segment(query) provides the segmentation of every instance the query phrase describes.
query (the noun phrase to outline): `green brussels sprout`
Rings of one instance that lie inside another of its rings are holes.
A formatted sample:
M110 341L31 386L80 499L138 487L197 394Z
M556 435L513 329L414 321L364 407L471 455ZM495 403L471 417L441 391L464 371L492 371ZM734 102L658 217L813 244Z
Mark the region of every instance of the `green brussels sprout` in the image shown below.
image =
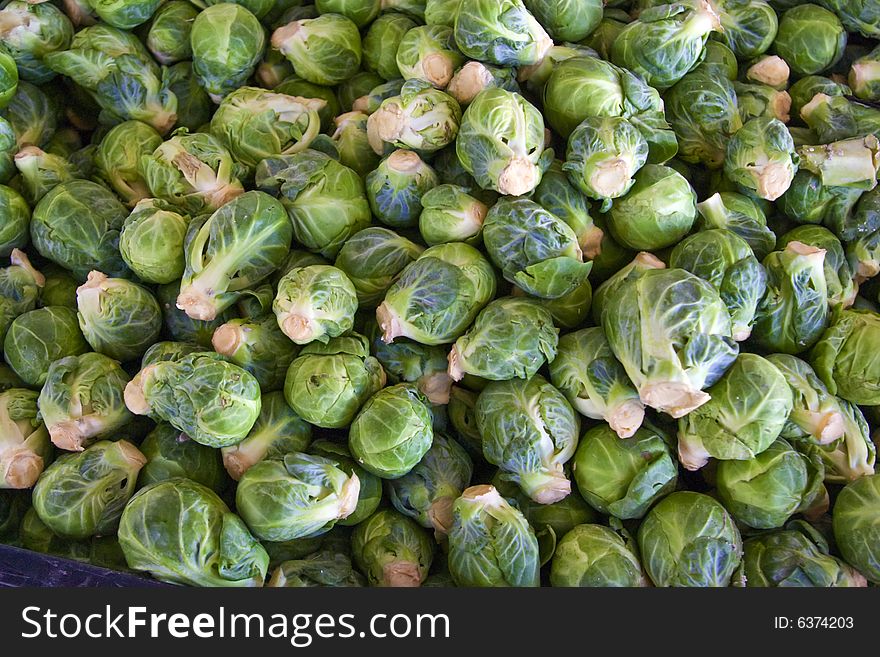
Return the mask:
M660 165L648 164L635 174L635 183L625 196L613 204L607 216L608 226L615 240L622 245L637 250L650 250L663 248L675 244L691 231L696 217L696 195L686 178L672 168Z
M352 527L358 525L372 515L380 505L382 501L382 494L383 480L364 469L354 461L346 444L336 442L329 440L317 440L309 447L309 453L328 458L337 462L339 468L350 475L355 475L359 481L359 489L356 506L349 516L336 522L339 526ZM348 542L346 534L346 546Z
M466 373L494 381L502 381L515 378L528 379L535 375L545 362L552 362L556 354L558 341L558 330L554 327L550 311L534 301L525 298L505 297L488 304L477 316L471 328L455 342L450 352L448 373L454 381L460 381Z
M648 252L639 252L631 261L616 269L597 289L592 304L592 314L596 324L601 325L601 320L606 304L606 298L610 296L612 292L628 281L641 277L643 273L650 270L666 268L666 264Z
M133 282L120 278L110 278L99 271L91 271L88 276L87 282L77 289L77 302L79 326L88 343L95 350L118 361L127 361L140 358L149 346L156 342L161 331L162 317L159 304L147 289Z
M878 553L878 514L880 494L880 475L869 475L861 478L847 485L837 497L832 518L835 541L843 557L874 584L880 583L880 559Z
M452 382L447 373L447 350L442 346L426 345L404 339L395 340L393 344L386 344L382 338L378 325L373 322L370 326L370 351L381 364L390 384L405 383L413 383L429 402L436 405L446 405L449 401Z
M169 283L181 279L185 269L184 244L190 217L180 213L172 206L158 199L145 198L137 203L132 212L124 221L119 238L119 248L122 258L136 276L145 282L162 284Z
M123 513L119 529L119 541L129 567L135 570L148 572L155 578L165 582L202 586L261 587L269 564L269 556L238 516L231 513L225 503L210 489L189 479L174 478L144 487L131 500Z
M176 123L177 98L170 91L159 67L151 58L145 46L132 34L106 24L98 24L81 29L74 37L69 49L45 54L44 61L53 71L68 77L90 94L101 110L99 122L111 125L127 120L138 120L148 124L161 134L167 133Z
M505 279L537 297L555 299L571 292L586 280L592 264L583 262L583 255L574 232L566 223L529 199L500 199L488 212L483 227L483 237L487 251L493 261L502 271Z
M555 587L643 587L649 585L638 558L634 541L624 532L596 524L580 524L562 537L557 547L551 564L550 577L551 585Z
M512 506L491 485L480 485L467 488L453 504L453 524L449 536L449 569L457 585L471 587L539 587L539 546L534 531L519 510Z
M25 489L33 487L51 459L52 447L48 431L38 411L38 396L36 392L22 388L12 387L0 393L0 493L5 489ZM0 521L0 529L4 525ZM0 538L4 534L0 530Z
M525 5L554 40L560 41L577 42L588 37L598 26L603 16L603 2L596 0L590 0L575 2L568 0L523 0Z
M797 521L786 525L786 529L761 534L745 541L743 545L743 561L734 577L733 586L758 587L865 587L867 582L864 575L834 556L830 555L827 541L818 531L806 523Z
M798 451L780 437L764 451L748 460L725 460L718 463L716 484L720 500L735 518L749 527L761 529L772 529L782 527L793 514L808 512L816 507L827 506L827 493L823 485L825 470L821 458L813 451L812 455Z
M875 339L880 339L880 320L874 312L855 310L836 311L829 326L810 353L810 360L818 375L833 395L837 395L852 403L872 406L880 404L880 387L876 374L880 365L880 361L870 346Z
M370 115L378 110L383 102L388 99L399 95L405 82L402 78L395 78L373 88L369 93L353 101L352 108L355 111L360 111L368 115ZM419 88L423 88L420 84Z
M219 103L227 94L241 86L250 78L264 50L266 41L264 29L255 15L245 7L238 4L222 3L212 5L202 10L193 21L190 37L192 52L193 70L198 81L215 103Z
M259 461L246 470L239 481L236 492L236 506L242 518L254 534L263 540L284 541L325 533L331 529L337 520L347 518L355 508L360 484L356 475L346 473L338 467L336 462L322 457L293 452L276 458Z
M295 155L268 158L259 164L256 171L256 183L259 188L279 197L290 218L296 242L308 249L329 258L335 257L347 239L370 224L371 215L362 180L356 172L324 154L309 149Z
M880 273L880 230L874 230L845 244L845 251L848 263L853 274L854 283L857 287Z
M742 552L741 536L732 519L722 505L707 495L688 491L680 491L668 495L649 511L638 531L638 542L645 570L655 586L714 587L727 587L741 560Z
M398 95L385 98L374 112L370 113L367 125L369 141L374 151L381 155L385 154L390 146L403 149L410 149L423 153L432 153L456 141L462 119L461 109L456 100L447 94L434 88L428 83L421 80L407 80L401 88ZM363 110L356 102L353 109Z
M456 69L463 64L464 58L456 46L452 27L434 25L413 27L400 40L396 55L398 75L406 79L416 79L423 80L438 89L444 89L449 83Z
M196 320L189 317L184 311L177 308L176 302L180 289L180 281L158 286L156 293L156 298L162 309L164 332L170 339L178 341L195 343L207 349L212 347L211 343L213 334L218 327L234 317L234 307L222 312L214 319L209 321Z
M193 132L208 124L212 113L216 107L208 94L198 81L194 73L192 62L188 61L183 61L168 67L166 73L169 88L177 98L177 122L176 127L183 128Z
M850 95L852 90L844 84L822 76L811 75L803 77L793 84L789 90L792 101L792 114L801 118L804 107L811 104L817 96L821 95L827 98Z
M151 195L140 169L140 159L144 156L153 153L162 143L161 135L148 124L138 121L126 121L110 129L100 142L95 154L95 162L98 173L126 203L133 205Z
M112 438L114 432L128 423L133 418L123 401L123 391L130 378L117 362L102 354L90 352L77 356L70 356L54 361L49 367L46 380L39 397L40 414L47 427L53 443L62 450L81 451L96 438Z
M726 78L712 71L697 70L686 75L665 94L666 116L679 141L679 157L689 163L701 164L711 169L722 168L726 154L726 145L731 136L741 128L743 124L738 109L738 97L733 84Z
M790 117L791 98L787 91L779 91L765 84L750 84L734 82L733 87L736 93L738 114L743 124L755 119L760 118L776 119L784 123L789 123Z
M383 3L379 0L315 0L315 7L319 14L326 14L331 13L343 15L354 23L359 29L371 24L378 15L382 7Z
M0 269L0 338L4 338L9 327L16 318L24 313L35 309L45 284L45 276L33 267L24 252L13 248L10 258L10 267Z
M778 201L777 206L785 216L793 219L800 224L823 224L841 237L850 240L855 238L858 234L870 231L876 226L880 226L880 215L875 213L873 196L870 192L863 194L863 190L856 187L828 187L822 184L820 176L804 168L798 171L790 187ZM864 203L858 203L862 195L866 199Z
M533 190L538 184L552 157L552 151L545 150L544 120L538 109L519 94L499 88L490 88L481 92L466 109L461 121L460 137L456 141L456 151L461 164L483 189L491 189L507 195L520 196Z
M678 472L667 437L653 426L643 426L628 437L622 438L607 425L602 424L588 430L581 438L572 462L572 474L581 495L591 506L601 512L622 519L637 519L643 517L655 502L675 490Z
M589 200L571 181L564 169L565 163L560 160L554 160L544 173L531 198L546 210L564 221L576 234L578 243L586 260L600 256L605 234L591 215Z
M218 327L211 340L214 350L253 375L264 392L281 390L288 367L297 354L298 349L282 331L279 326L276 317L271 313L255 319L233 319Z
M431 447L421 460L407 475L389 482L388 487L392 504L397 511L417 521L423 527L434 530L437 537L445 537L451 529L453 503L470 483L473 471L473 464L467 453L454 439L436 433Z
M840 305L846 307L851 305L857 291L853 283L853 274L841 243L829 230L820 226L804 225L793 229L779 238L778 245L781 249L791 242L798 242L824 250L825 254L823 266L828 296L828 301L832 307Z
M433 440L432 416L425 397L411 384L399 384L378 391L364 404L351 424L349 432L349 445L352 455L366 471L386 479L396 479L411 471L430 448Z
M422 209L419 219L419 231L425 242L430 246L453 242L463 242L472 246L480 246L483 225L488 209L486 205L469 194L467 188L450 184L438 184L424 194L419 201Z
M204 350L200 345L189 342L165 341L161 341L155 343L147 349L141 360L141 369L149 365L165 361L176 361L183 357L193 353L199 352Z
M355 563L366 576L370 586L389 587L418 587L427 577L433 558L433 544L426 531L411 519L391 509L384 509L378 511L356 527L352 535L352 555Z
M249 191L231 200L211 215L198 217L189 224L185 246L186 265L176 306L196 320L211 320L235 302L245 290L264 279L279 267L288 253L293 235L293 229L283 205L268 194L258 191Z
M776 13L771 5L761 0L726 0L717 3L721 28L717 33L713 33L712 38L721 41L739 58L747 59L759 56L768 50L773 43L777 33L778 21Z
M321 130L326 131L331 127L333 120L341 111L341 106L336 93L333 88L313 83L293 75L286 78L274 87L274 92L276 93L310 100L316 108L321 121ZM323 100L323 104L318 103Z
M521 0L462 0L455 18L454 37L459 49L469 58L505 67L532 65L542 60L554 42L538 21L526 8Z
M705 44L710 33L723 31L719 17L708 1L657 6L642 10L638 19L624 27L611 46L611 61L618 66L626 68L643 78L647 83L659 90L666 90L677 82L701 61Z
M202 485L218 493L222 491L227 481L220 455L216 450L197 443L170 425L163 422L147 435L139 448L147 460L138 477L138 486L142 488L148 485L175 478L186 478Z
M369 71L360 71L337 87L336 92L339 103L339 108L333 118L343 111L348 112L353 110L353 106L356 101L363 96L370 93L375 87L386 82L383 78L377 74Z
M323 100L295 97L251 87L240 87L227 95L220 104L211 121L211 130L228 148L237 161L249 168L255 167L259 162L268 157L293 154L307 148L320 131L321 126L318 112L324 105Z
M43 197L34 209L30 227L31 239L37 251L44 257L70 270L80 279L85 279L90 270L99 269L111 276L125 276L128 270L118 251L119 231L127 215L127 211L114 194L99 184L85 180L73 180L59 184Z
M677 418L684 416L708 401L710 396L702 390L715 383L736 358L738 347L733 339L730 316L724 303L710 284L682 269L648 269L635 278L621 282L605 295L600 313L602 326L612 351L623 366L645 404Z
M31 218L31 209L26 201L18 191L4 185L0 185L0 216L4 217L0 226L0 258L8 258L15 249L20 249L26 246L29 240L29 230Z
M253 427L245 439L239 443L221 448L223 465L232 479L239 481L245 472L258 462L269 459L281 459L287 454L306 451L311 439L311 428L286 402L283 394L279 390L262 395L260 413Z
M724 164L724 172L733 182L767 200L776 200L788 190L796 173L799 159L796 153L792 138L785 125L779 119L763 117L750 120L732 136L727 145L727 154Z
M769 361L759 355L744 353L739 355L730 367L716 383L708 389L709 400L678 421L678 453L680 462L689 470L696 470L706 465L710 457L722 460L743 460L752 459L770 447L779 436L793 408L793 394L783 374Z
M427 25L445 25L449 27L454 27L456 17L458 13L462 0L426 0L424 14L424 20Z
M772 252L763 262L768 276L767 293L759 304L755 319L753 334L759 344L772 351L794 354L804 352L817 342L828 324L828 291L824 270L825 250L794 241L787 243L784 250Z
M365 176L366 193L373 215L388 226L399 228L412 227L416 225L422 208L421 199L426 192L440 184L436 174L415 152L406 150L397 150L380 162L376 168Z
M475 409L477 426L482 439L483 453L487 461L500 467L507 478L517 483L530 498L541 504L551 504L564 498L571 492L571 484L563 472L563 467L573 456L578 443L579 419L563 395L539 374L525 380L510 380L490 383L480 394Z
M412 29L416 27L417 23L407 16L399 13L386 13L375 20L366 32L363 38L363 63L366 70L375 72L386 80L392 80L402 77L396 58L397 51L406 34Z
M80 355L88 351L89 347L82 334L77 322L76 311L67 307L49 306L21 314L13 321L6 334L4 342L4 360L27 386L41 387L46 380L49 367L53 362L64 357Z
M363 404L384 386L385 374L377 360L369 355L369 344L366 338L357 333L329 340L326 344L313 342L305 347L289 366L284 386L284 394L290 407L306 421L316 426L328 428L340 428L349 425Z
M329 86L336 85L348 79L359 70L362 56L361 40L357 25L343 15L330 13L311 19L298 20L278 28L272 33L271 46L282 53L291 62L297 75L310 82Z
M600 327L591 327L562 336L559 340L557 357L550 363L549 368L552 383L564 394L573 408L586 417L606 421L621 438L627 438L633 435L642 423L644 416L644 407L635 389L630 382L621 364L615 358Z
M426 345L447 344L453 342L462 335L483 307L494 297L496 290L495 273L487 259L477 250L463 243L450 243L435 246L426 250L413 262L405 267L388 290L376 313L386 343L392 343L396 337L402 336Z
M590 198L607 201L625 195L634 184L632 177L646 162L648 157L648 143L637 128L623 117L587 117L573 131L568 140L564 170L573 184Z
M877 169L880 162L880 143L874 134L862 137L835 142L830 144L814 146L803 146L798 150L800 157L800 166L819 176L823 186L855 186L870 190L877 185Z
M124 440L116 442L102 441L96 443L82 452L61 456L47 467L34 488L33 503L38 516L53 532L63 537L81 539L114 532L118 525L124 508L135 491L138 474L146 461L144 455L132 444Z
M757 308L766 291L767 275L748 243L732 231L720 229L711 229L698 232L686 238L674 247L669 258L669 267L685 269L713 285L731 315L733 338L738 341L746 340L750 336Z
M765 91L772 101L769 105L779 105L773 110L783 122L787 122L792 101L790 95L784 91L789 85L791 72L787 62L777 55L764 55L752 61L744 73L745 81L761 87L770 87L779 93L777 97ZM742 84L742 89L748 94L752 85Z
M164 0L86 0L86 5L104 22L114 27L125 30L130 30L150 20ZM195 15L188 17L191 19Z
M16 93L2 113L5 120L3 132L4 151L8 152L9 159L8 166L4 165L6 172L5 178L8 180L13 169L11 158L21 148L28 145L46 146L55 133L60 118L58 105L55 99L48 96L42 89L21 79ZM8 144L10 128L14 136L14 144ZM53 7L53 5L40 3L45 7Z
M800 115L807 127L811 129L816 136L818 143L826 143L876 132L880 116L876 108L852 102L842 94L850 94L849 88L845 86L832 95L828 95L822 90L814 95L811 100L800 108Z
M0 38L6 51L15 61L20 79L39 84L47 83L55 76L55 72L42 60L50 53L67 50L74 35L74 28L69 18L57 7L50 3L34 3L16 0L6 3L0 13Z
M18 188L31 205L35 204L52 189L61 183L83 178L82 174L70 159L54 154L45 152L36 146L26 146L17 153L12 161L20 174L17 180Z
M341 164L356 171L360 176L365 176L376 168L380 161L380 156L375 153L370 145L367 130L368 115L362 112L353 111L337 116L334 120L336 126L331 137L339 153L339 160Z
M784 12L779 22L777 35L773 43L773 50L786 61L794 72L801 76L817 74L829 69L841 59L847 40L847 35L839 19L830 11L814 4L805 3Z
M169 140L161 144L152 154L141 156L141 168L148 186L155 196L191 214L213 212L244 192L239 177L245 173L243 168L234 163L231 155L216 137L206 133L189 134L182 129Z
M69 271L51 263L43 266L42 271L45 281L42 288L37 305L41 307L54 306L63 306L76 309L76 290L79 285L78 281Z
M871 101L880 100L880 49L876 48L869 53L857 59L852 63L848 77L848 82L855 96L862 100Z
M341 552L323 549L298 560L289 560L282 563L274 570L266 586L271 587L297 588L302 587L358 587L365 586L365 581L363 576L353 568L351 557Z
M497 67L474 61L469 61L459 68L452 77L446 89L447 93L457 100L462 107L468 106L481 92L491 88L500 88L510 92L519 92L520 89L514 69Z
M816 451L825 464L825 481L834 484L845 484L861 477L875 474L876 447L872 439L869 426L861 410L856 406L842 399L837 399L843 419L843 437L835 442L819 446Z
M298 79L294 73L292 65L279 51L270 49L265 52L261 61L258 65L254 76L254 80L259 83L260 87L267 89L274 89L290 78Z
M171 0L158 7L153 16L146 38L146 45L153 57L161 64L167 66L192 58L191 34L193 22L200 11L186 0Z
M357 306L357 296L354 286L342 270L328 265L313 265L293 269L279 281L277 294L272 306L278 325L287 336L297 344L304 345L316 340L324 343L351 330Z
M246 371L224 360L215 353L198 352L184 356L176 361L163 361L149 365L139 372L125 388L124 395L126 406L136 415L147 415L169 423L197 442L212 447L222 447L236 444L244 439L251 430L259 415L261 407L260 389L256 379Z

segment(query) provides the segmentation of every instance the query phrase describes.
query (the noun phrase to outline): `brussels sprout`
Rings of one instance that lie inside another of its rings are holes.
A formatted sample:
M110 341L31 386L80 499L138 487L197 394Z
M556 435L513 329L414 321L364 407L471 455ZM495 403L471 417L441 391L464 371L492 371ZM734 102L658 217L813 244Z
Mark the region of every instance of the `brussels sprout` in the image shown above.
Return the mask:
M544 298L555 299L569 293L585 281L592 265L583 261L583 256L574 231L564 222L537 204L527 199L502 199L488 211L483 228L483 238L488 252L493 261L503 272L505 279L516 284L531 294Z
M176 361L187 355L205 350L200 345L189 342L161 341L153 344L144 354L141 360L141 369L149 365L165 361Z
M549 48L553 46L553 41L538 21L529 12L520 0L462 0L455 19L454 36L459 48L467 57L505 67L531 65L541 61Z
M392 80L402 77L396 58L397 51L406 34L412 29L416 27L417 23L407 16L399 13L387 13L376 19L370 26L363 38L363 60L364 68L378 74L386 80Z
M236 506L243 519L256 536L264 540L283 541L324 533L330 530L337 520L346 518L355 508L360 484L356 475L343 472L334 461L321 457L294 452L272 459L259 461L246 470L239 481L236 492Z
M646 572L656 586L726 587L742 557L742 544L739 531L723 506L706 495L688 491L671 493L650 510L638 531L638 542Z
M227 481L220 455L216 450L199 444L167 423L160 423L146 437L139 447L147 461L140 472L137 484L141 487L179 477L190 479L218 493L222 491Z
M843 437L835 442L817 447L817 452L825 464L825 482L837 484L844 484L875 472L876 448L870 434L870 429L862 411L858 407L838 398L838 403L843 419Z
M354 111L343 114L334 119L336 128L331 136L339 153L339 162L355 171L363 177L375 169L381 158L375 153L370 145L367 130L368 114Z
M205 8L197 15L193 23L190 37L194 73L200 84L208 93L214 102L218 103L229 93L242 85L252 74L264 50L266 40L263 28L256 16L246 8L238 4L220 3Z
M212 447L222 447L236 444L247 436L257 419L261 406L259 385L254 377L239 367L223 360L221 356L213 353L193 353L174 361L164 361L148 365L126 386L124 393L126 406L136 415L149 415L155 419L168 422L197 442Z
M593 259L601 255L603 238L605 234L591 214L591 207L588 199L571 181L564 169L565 163L559 160L553 160L530 198L549 212L564 221L576 234L578 243L586 259Z
M445 25L450 27L454 27L455 19L458 13L462 0L426 0L424 14L424 20L427 25Z
M396 479L408 473L421 460L432 444L433 436L431 411L426 404L426 398L411 384L399 384L381 390L375 394L364 404L351 424L349 434L349 446L356 461L369 472L385 479Z
M628 281L641 277L643 273L650 270L666 268L666 264L648 252L640 252L629 262L617 268L597 289L592 303L593 317L596 323L601 325L601 318L606 305L606 298L610 296L612 292Z
M22 388L10 388L0 393L0 493L4 489L24 489L32 487L37 481L52 456L52 449L47 428L39 415L36 392ZM0 530L4 523L0 522ZM4 534L0 531L0 538Z
M843 557L874 584L880 583L880 562L878 528L878 514L880 495L880 474L863 477L848 485L841 491L836 500L832 519L835 540Z
M52 189L61 183L82 178L82 173L70 160L58 155L47 153L34 146L26 146L15 155L13 162L20 175L17 179L18 187L24 196L32 205L36 203Z
M880 273L880 231L875 230L851 241L845 245L846 255L856 286L861 284Z
M328 265L313 265L293 269L279 281L277 294L272 306L278 325L289 338L302 346L316 340L324 343L351 330L357 306L357 296L354 286L342 270Z
M758 56L768 50L773 43L777 33L778 25L777 15L770 5L762 0L726 0L717 4L721 30L711 36L727 45L739 58L746 59Z
M449 568L457 586L480 587L535 587L539 585L539 546L533 530L520 511L510 505L493 486L481 485L467 488L453 504L453 524L449 537Z
M95 162L98 173L126 203L133 205L139 201L150 196L150 192L140 170L140 160L142 156L151 154L163 143L159 133L148 124L137 121L126 121L110 129L99 144L95 156Z
M329 440L317 440L309 447L309 453L328 458L336 462L341 470L350 475L354 475L359 481L359 489L356 506L349 516L336 522L339 526L352 527L361 523L373 514L382 502L382 496L383 480L364 469L354 461L346 444L336 442ZM346 545L348 544L346 534Z
M160 64L168 66L181 61L192 59L192 48L190 39L193 23L199 12L193 5L184 0L170 0L158 8L153 15L151 24L146 37L146 45L152 55Z
M397 78L388 81L375 87L367 94L353 101L352 110L362 112L371 115L379 109L384 101L391 98L399 95L405 82L402 78ZM418 88L422 88L421 84Z
M386 81L378 74L368 71L361 71L338 86L336 92L339 103L339 107L332 118L334 118L343 111L348 112L353 110L354 103L360 98L369 93L377 86L382 84Z
M802 76L817 74L829 69L842 57L847 38L846 33L839 19L831 12L814 4L802 4L784 12L778 26L778 32L773 43L774 51L785 60L794 72Z
M313 150L307 150L295 155L266 159L257 166L256 183L259 188L279 197L290 218L295 239L306 248L327 257L334 257L348 238L369 225L371 216L362 180L357 173L326 155Z
M466 109L462 118L460 136L456 141L456 150L461 164L483 189L490 189L517 197L532 191L538 184L552 157L552 152L544 149L544 121L539 111L519 94L499 88L490 88L481 92Z
M153 15L162 3L163 0L87 0L87 4L101 20L117 28L130 30L150 20Z
M89 93L101 110L99 122L111 125L132 119L149 124L161 134L167 133L176 122L177 99L170 91L159 67L152 59L143 44L132 34L105 24L99 24L84 28L76 33L70 45L70 49L46 54L43 61L55 72L67 76Z
M551 585L555 587L643 587L649 585L637 556L634 541L624 532L620 533L611 528L596 524L583 524L574 528L563 536L556 549L551 566L550 577Z
M384 509L378 511L355 528L352 537L352 556L359 569L365 573L370 586L393 587L418 587L426 579L433 557L433 545L426 531L409 518L391 509Z
M360 587L365 585L363 576L353 568L351 558L348 554L327 549L323 549L298 560L289 560L282 563L275 569L270 580L266 583L266 587Z
M816 93L809 102L801 107L799 115L816 136L820 144L876 132L880 117L880 113L875 108L856 103L851 103L842 93L850 94L849 87L843 87L843 90L838 89L838 93L830 96L822 92Z
M288 367L296 355L298 349L281 330L273 313L254 319L233 319L218 327L213 336L212 343L215 351L253 375L264 392L278 390L282 387Z
M315 7L319 14L333 13L342 15L354 22L358 28L362 28L373 22L381 10L383 3L378 0L316 0Z
M527 379L532 377L545 362L552 362L556 354L558 331L554 326L549 311L534 301L522 298L506 297L493 302L480 312L470 330L458 339L453 346L449 356L449 375L455 381L461 380L466 373L495 381L502 381L516 378Z
M400 40L396 55L396 62L399 74L407 80L414 79L424 80L438 89L443 89L449 84L455 70L463 63L464 59L456 46L452 27L434 25L413 27Z
M9 327L16 318L26 312L34 310L45 285L45 277L33 267L25 254L17 249L13 249L10 258L10 267L0 269L0 338L4 338Z
M40 414L47 427L53 443L59 448L71 451L81 451L96 438L108 438L132 419L123 399L123 391L130 378L116 361L99 353L87 353L79 356L70 356L54 361L49 367L46 380L39 397Z
M724 172L734 182L742 187L755 193L761 198L772 201L778 199L790 186L796 172L799 158L796 153L792 138L784 124L777 119L764 117L750 120L732 136L727 145L727 156L724 163Z
M118 525L124 508L135 491L138 473L146 461L144 455L128 441L121 440L117 442L99 441L81 453L61 456L47 468L34 488L33 503L40 520L54 532L64 537L79 539L113 532Z
M829 327L810 353L810 360L817 373L832 394L837 395L855 404L880 405L880 391L875 374L880 367L880 363L870 346L880 335L880 321L872 311L846 310L835 314Z
M421 526L434 530L437 538L446 536L452 527L452 505L471 481L473 465L466 451L454 439L436 434L431 447L421 460L409 473L398 479L390 481L388 485L392 504L401 513L417 521Z
M792 114L801 118L803 108L811 103L820 95L827 98L851 95L851 89L845 85L825 77L812 75L803 77L792 85L789 90L792 101Z
M862 186L866 189L873 189L877 182L877 169L880 164L880 143L875 135L868 136L817 146L804 146L799 149L800 166L820 176L822 185L831 186Z
M357 25L343 15L330 13L315 18L298 20L278 28L272 33L271 46L285 55L291 63L298 76L313 83L332 86L350 78L360 67L362 54L361 41Z
M711 229L696 233L686 238L674 247L669 258L669 267L685 269L710 283L718 292L730 313L734 340L741 341L748 339L757 308L766 291L767 275L747 242L729 230Z
M857 292L853 284L853 273L846 258L842 243L828 230L820 226L804 225L791 230L779 238L778 246L783 247L792 242L799 242L825 251L824 266L823 265L829 303L834 307L838 305L850 306Z
M185 267L184 254L184 244L190 217L176 211L173 207L157 199L145 198L137 203L131 214L124 221L119 238L120 253L124 261L141 280L148 283L170 283L179 279L183 275Z
M618 117L586 117L569 136L565 163L563 167L572 183L590 198L604 200L620 197L627 193L633 185L632 176L646 163L648 156L648 144L640 132L626 119Z
M450 184L439 184L424 194L420 201L422 209L419 219L420 234L427 244L432 245L454 242L463 242L473 246L480 246L483 225L488 209L486 205L466 192L467 188Z
M120 523L119 538L128 566L135 570L145 571L161 581L202 586L261 586L269 565L269 556L238 516L231 513L225 503L210 489L187 479L176 478L153 484L139 491L127 505Z
M170 66L166 72L169 88L177 98L177 127L195 131L209 123L215 105L206 91L200 85L194 73L192 62L184 61Z
M865 193L857 187L826 187L821 182L820 176L811 172L805 168L798 171L789 189L778 201L777 206L787 217L794 218L800 224L823 224L843 238L851 239L880 225L880 215L874 215L872 193ZM864 203L857 204L863 195L866 199Z
M366 193L374 216L389 226L400 228L415 226L422 208L421 199L426 192L439 184L436 174L414 151L397 150L380 162L377 167L366 175L365 180Z
M35 84L48 83L56 74L43 60L47 54L68 49L73 36L74 28L67 16L57 7L50 3L33 3L16 0L6 3L0 13L0 38L6 51L16 63L19 77Z
M759 344L773 351L794 354L804 352L817 342L828 323L828 296L824 268L825 250L794 241L788 243L783 250L771 253L763 262L768 275L767 293L760 303L756 314L753 334Z
M404 382L415 384L421 393L433 404L444 405L449 402L452 382L447 373L447 350L441 346L424 345L404 339L398 339L392 344L386 344L382 338L378 325L372 322L370 333L370 350L380 363L392 384Z
M730 48L719 41L710 39L706 44L704 48L704 56L703 61L694 68L691 72L704 72L714 76L718 76L726 78L731 81L735 81L738 77L739 73L738 68L739 68L736 56ZM622 25L617 29L622 29Z
M827 541L818 531L805 522L796 521L786 525L786 529L761 534L745 541L743 545L743 561L734 577L733 586L760 587L866 587L866 578L853 568L834 556L830 555Z
M77 356L90 350L79 328L75 310L67 307L49 306L22 314L14 320L7 331L4 343L4 360L28 386L41 387L46 380L49 367L54 361L67 356Z
M403 270L398 278L390 287L376 314L385 342L390 343L400 335L428 345L452 343L470 326L479 311L494 297L496 289L495 274L490 264L479 251L463 243L450 243L429 248Z
M173 340L195 343L210 350L213 333L218 327L234 317L234 309L230 308L218 315L215 319L208 321L196 320L191 318L183 311L177 308L176 302L180 289L180 281L161 286L157 287L156 298L162 308L164 331L167 336Z
M732 85L736 92L738 112L743 123L759 118L777 119L783 123L788 123L790 119L791 98L786 91L779 91L765 84L748 84L736 82Z
M512 92L519 92L519 87L514 70L488 65L481 62L469 61L456 71L445 91L458 101L461 106L466 107L483 91L492 88L500 88Z
M100 185L87 180L72 180L57 186L44 196L35 207L30 227L31 238L36 249L41 255L73 272L79 278L84 279L91 269L99 269L111 276L124 276L128 270L118 251L119 231L127 215L125 208L112 193Z
M398 148L415 150L421 153L432 153L450 144L456 140L462 118L461 110L456 100L447 94L434 88L426 82L419 80L407 80L400 89L399 95L387 97L369 117L367 127L370 144L377 154L385 154L389 145ZM354 109L364 109L355 103Z
M848 82L855 96L863 100L872 101L880 100L880 49L876 48L868 54L858 58L852 63L848 78Z
M625 197L614 203L607 216L609 228L616 241L632 249L649 250L663 248L675 244L691 231L696 215L696 194L686 179L672 168L660 165L648 164L635 174L635 183Z
M525 5L554 40L576 42L585 39L597 28L603 16L603 2L596 0L588 0L580 2L571 2L567 0L523 0Z
M50 99L42 89L21 80L16 93L2 113L4 118L3 133L4 151L8 152L9 160L8 165L4 165L6 179L11 178L12 164L11 159L17 150L27 145L46 146L55 133L59 119L59 109L54 99ZM8 144L10 128L14 137L14 144ZM51 3L42 6L52 7Z
M31 210L27 202L16 190L0 184L0 216L4 217L0 226L0 258L6 258L16 249L24 248L29 240L29 229L31 217Z
M313 83L293 75L286 78L274 88L274 92L284 95L309 99L316 108L321 121L321 131L328 131L332 124L335 117L342 111L339 99L333 88ZM317 101L323 101L322 105ZM316 138L315 144L319 143Z

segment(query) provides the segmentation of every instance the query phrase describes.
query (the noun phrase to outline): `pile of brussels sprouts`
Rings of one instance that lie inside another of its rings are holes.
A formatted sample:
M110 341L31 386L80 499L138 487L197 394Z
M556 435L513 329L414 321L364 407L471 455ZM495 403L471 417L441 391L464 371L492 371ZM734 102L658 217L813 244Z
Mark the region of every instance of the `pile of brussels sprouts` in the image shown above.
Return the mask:
M182 584L216 586L880 586L880 483L872 434L880 419L880 3L849 0L681 0L337 0L3 0L0 4L0 383L0 542Z

